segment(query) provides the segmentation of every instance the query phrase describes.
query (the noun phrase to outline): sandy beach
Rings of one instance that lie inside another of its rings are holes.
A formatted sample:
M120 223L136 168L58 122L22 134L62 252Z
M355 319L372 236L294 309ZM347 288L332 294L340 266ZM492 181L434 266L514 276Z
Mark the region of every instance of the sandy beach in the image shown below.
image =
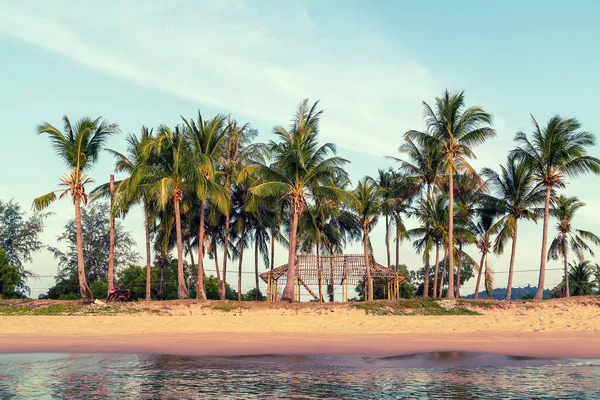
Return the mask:
M371 315L348 304L289 304L245 303L240 307L230 303L184 301L140 303L127 303L125 312L112 315L0 316L0 352L113 352L205 355L304 354L398 355L430 351L464 351L526 356L600 358L600 297L552 300L540 302L496 302L491 306L464 305L482 315L423 316L419 315Z

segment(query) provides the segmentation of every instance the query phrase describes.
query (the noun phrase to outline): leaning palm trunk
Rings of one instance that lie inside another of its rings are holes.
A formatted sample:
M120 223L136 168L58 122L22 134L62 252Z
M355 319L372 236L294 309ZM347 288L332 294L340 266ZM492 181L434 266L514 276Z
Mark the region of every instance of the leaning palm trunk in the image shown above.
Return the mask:
M510 302L512 293L512 284L514 268L517 240L517 223L515 220L515 227L512 240L513 240L512 245L510 261L508 280L507 287L507 292L505 300Z
M255 294L255 300L258 301L260 300L259 291L259 270L258 266L259 262L259 245L258 236L255 241Z
M149 221L149 216L148 205L146 201L144 201L144 217L145 229L146 251L146 294L145 298L147 302L151 300L151 246L150 242Z
M111 174L109 182L110 200L110 217L109 240L109 249L108 272L108 277L107 281L108 285L108 293L113 288L114 284L114 258L115 236L115 230L114 203L114 175Z
M217 285L219 292L219 296L224 298L224 296L225 295L221 296L221 292L222 288L221 285L220 268L218 260L218 250L216 245L217 244L213 242L213 254L214 258L216 275L217 281Z
M453 235L454 221L454 209L453 204L454 204L453 181L453 170L449 175L449 217L448 240L448 248L452 250L448 250L448 285L447 298L451 299L455 297L454 294L454 252L452 251L454 247Z
M462 241L459 243L458 254L458 266L456 278L456 298L460 298L461 275L461 271L463 266Z
M289 240L288 267L288 272L286 284L282 294L281 301L295 302L295 285L294 285L296 276L295 271L296 244L297 238L298 216L299 212L294 208L297 208L292 203L291 212L290 237Z
M87 283L85 272L85 267L83 255L82 227L81 220L80 197L74 197L75 216L76 228L76 239L78 254L78 276L80 289L80 293L84 303L90 303L94 301L93 295Z
M430 269L429 260L427 259L425 266L425 276L424 280L423 297L425 298L429 297L429 279Z
M230 220L230 216L228 212L226 216L225 226L224 247L223 270L222 281L221 279L220 296L221 300L225 300L226 290L226 276L227 268L228 252L229 238Z
M244 243L245 225L242 221L242 226L240 240L240 254L238 266L238 278L237 282L238 292L238 301L242 301L242 294L241 292L242 288L241 284L242 276L242 265L243 261Z
M200 203L200 220L198 234L198 261L197 278L196 299L201 300L207 300L206 295L204 277L205 273L204 272L203 257L204 259L204 244L205 226L204 228L205 220L204 212L205 208L205 202L201 200Z
M176 230L177 248L178 279L178 295L179 299L185 299L189 298L189 293L186 286L185 282L183 266L183 248L182 239L180 211L180 201L177 197L174 202Z
M540 268L540 272L537 291L534 300L540 300L543 298L543 294L545 282L546 263L547 253L547 242L548 228L549 212L551 193L551 186L546 186L546 197L544 213L543 231L542 240L541 259Z
M367 285L367 293L365 293L365 300L369 301L373 301L373 284L371 276L370 263L370 259L368 249L368 230L365 228L363 228L363 242L365 262L366 273Z
M439 266L440 256L439 243L436 243L436 258L434 272L433 294L434 299L435 297L436 299L437 295L438 276L439 270Z
M390 225L389 221L389 217L386 213L385 218L385 243L386 247L387 263L387 267L391 267L391 255L390 250L389 231Z
M478 276L475 289L474 298L474 299L478 299L481 279L484 264L486 256L486 252L483 252L480 263L478 271Z

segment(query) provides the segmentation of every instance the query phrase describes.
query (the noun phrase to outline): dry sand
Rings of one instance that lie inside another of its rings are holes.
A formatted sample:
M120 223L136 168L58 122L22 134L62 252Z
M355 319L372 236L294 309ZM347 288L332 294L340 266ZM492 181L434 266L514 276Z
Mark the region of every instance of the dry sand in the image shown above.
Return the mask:
M248 309L237 309L227 312L214 309L216 302L199 303L190 301L159 302L130 304L126 307L144 309L140 312L112 315L37 316L0 316L0 352L131 352L202 355L287 354L324 354L396 355L432 351L466 351L529 356L600 358L600 297L591 298L551 300L540 302L515 302L498 304L493 308L472 308L484 315L464 316L427 316L369 315L346 304L308 304L286 305L250 304Z

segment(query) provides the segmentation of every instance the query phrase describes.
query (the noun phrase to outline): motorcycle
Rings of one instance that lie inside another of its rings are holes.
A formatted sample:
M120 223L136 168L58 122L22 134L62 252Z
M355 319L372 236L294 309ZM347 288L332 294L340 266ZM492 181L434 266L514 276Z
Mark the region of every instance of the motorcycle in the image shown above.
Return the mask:
M129 300L130 294L129 290L120 290L118 286L114 286L110 291L105 301L108 302L112 302L119 301L124 302Z

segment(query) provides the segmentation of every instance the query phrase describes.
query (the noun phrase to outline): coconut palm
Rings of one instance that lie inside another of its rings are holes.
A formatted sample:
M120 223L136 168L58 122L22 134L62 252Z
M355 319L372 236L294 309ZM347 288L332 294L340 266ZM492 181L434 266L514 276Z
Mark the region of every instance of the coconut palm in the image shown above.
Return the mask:
M564 274L564 279L566 287L565 292L566 298L570 295L568 274L569 276L567 261L569 254L569 249L571 249L581 264L587 251L593 258L594 252L586 242L588 241L595 245L600 245L600 237L591 232L571 227L575 212L586 205L576 197L568 197L562 195L552 198L550 215L558 219L557 228L557 236L553 239L548 252L548 259L556 260L561 256L563 260Z
M183 299L189 298L189 294L185 280L183 266L183 241L181 217L182 213L181 205L185 205L184 212L188 211L189 205L183 201L186 195L196 189L193 185L197 182L199 172L202 168L197 159L191 156L191 150L184 134L182 126L177 126L174 130L162 124L158 129L157 136L145 145L143 151L146 158L154 157L151 164L144 162L132 172L132 182L144 182L149 194L153 198L160 209L164 210L172 205L173 209L176 238L178 269L178 298Z
M425 264L425 271L423 297L429 297L430 252L435 248L435 260L433 290L432 296L437 297L438 280L440 259L440 250L447 241L447 220L448 208L447 199L441 195L436 196L438 197L429 196L423 201L418 209L413 211L413 214L419 221L421 225L406 232L407 237L414 239L413 245L417 251L423 254L423 260Z
M203 168L197 176L197 180L194 184L196 196L199 202L198 209L199 222L197 239L198 247L198 261L196 299L206 300L206 292L204 282L204 255L205 233L205 208L209 200L224 212L229 208L230 197L221 185L217 184L218 178L216 171L216 165L223 149L227 131L226 116L218 115L208 120L204 120L199 110L197 120L182 118L186 128L186 134L192 149L192 156L198 160L197 165Z
M407 160L394 157L387 157L395 160L400 163L400 170L404 172L407 177L413 178L412 184L417 186L419 190L426 188L426 197L432 195L432 189L439 183L441 174L443 169L444 156L440 147L428 142L418 142L413 140L409 137L405 136L405 142L398 149L399 152L406 155Z
M449 215L448 243L453 247L454 217L454 186L453 182L454 174L460 171L466 171L472 174L477 174L467 160L475 157L472 147L482 143L496 135L495 130L491 128L492 116L479 107L465 108L464 93L451 94L446 90L441 98L436 98L435 110L424 102L424 114L427 131L423 132L412 130L405 134L406 138L417 141L424 147L428 146L439 149L443 156L443 170L448 179L449 189ZM454 252L450 250L448 259L449 263L449 281L447 298L454 298Z
M536 221L539 215L539 205L543 204L545 196L545 188L539 183L535 183L533 171L529 165L518 161L512 156L508 156L505 166L500 165L500 174L489 168L484 168L481 175L486 178L486 182L495 194L491 199L498 211L500 218L496 223L498 231L494 245L494 253L502 254L506 243L511 239L512 243L508 277L506 301L511 299L512 284L518 235L518 221L522 219Z
M376 183L382 199L382 204L381 211L385 219L385 241L387 261L386 267L391 265L390 232L390 224L393 219L392 211L388 201L392 198L393 188L393 177L391 169L386 170L378 169L378 174L375 181Z
M57 199L56 193L61 193L60 198L71 195L75 210L76 236L78 255L78 273L80 293L84 302L93 302L93 295L87 284L83 254L81 215L81 203L87 204L88 196L85 190L85 186L94 181L86 174L97 160L109 137L120 132L118 125L108 123L100 118L92 119L87 117L81 118L73 127L67 116L63 116L63 133L46 121L37 127L38 134L45 134L49 136L53 147L56 153L67 165L69 171L60 178L62 188L48 193L35 199L32 206L36 210L44 209Z
M593 289L595 285L594 278L594 271L592 265L588 260L579 260L569 264L569 268L568 279L565 281L567 290L564 293L569 297L569 280L571 287L571 293L575 296L591 295L593 293Z
M581 125L575 118L564 119L557 115L549 120L546 127L542 129L532 115L534 131L530 140L524 132L517 133L515 140L517 147L510 153L519 161L531 166L536 180L545 186L546 191L539 280L535 300L542 300L545 281L547 250L548 222L550 213L551 196L553 189L564 188L566 177L574 177L591 172L600 175L600 159L588 155L586 151L596 143L594 134L580 130Z
M479 250L481 254L481 260L478 267L478 273L475 290L474 298L478 299L480 285L482 275L485 275L484 284L488 297L492 298L494 276L494 272L489 265L489 255L493 250L493 246L492 237L494 233L494 221L496 212L486 207L479 211L476 220L471 223L471 230L477 238L476 246Z
M319 122L322 112L317 109L318 101L309 107L308 100L304 100L300 105L289 129L279 126L275 127L274 133L279 138L279 142L270 141L265 147L273 162L269 165L263 165L257 166L263 182L252 188L251 192L261 197L279 196L279 198L286 201L290 217L288 265L288 273L287 282L282 294L282 300L293 302L295 291L294 285L295 277L295 257L297 241L297 232L299 216L306 207L310 196L327 196L334 199L348 198L349 194L344 190L336 186L336 177L348 175L341 167L348 161L331 154L335 154L335 144L329 143L319 146L318 142Z
M369 177L366 177L359 181L357 186L353 193L356 199L353 203L352 207L362 231L363 247L365 261L367 288L365 299L368 301L373 301L373 283L371 275L371 258L369 250L370 246L370 241L369 237L370 233L377 222L382 208L382 196L376 181Z
M244 167L252 158L257 149L256 145L250 145L251 141L255 138L258 132L251 128L250 124L240 125L234 120L230 120L226 130L223 145L223 149L219 157L219 164L221 168L222 185L230 199L233 192L233 184ZM225 235L223 245L224 250L223 265L223 271L220 294L221 300L225 300L226 290L226 280L228 253L231 213L230 206L225 211Z

